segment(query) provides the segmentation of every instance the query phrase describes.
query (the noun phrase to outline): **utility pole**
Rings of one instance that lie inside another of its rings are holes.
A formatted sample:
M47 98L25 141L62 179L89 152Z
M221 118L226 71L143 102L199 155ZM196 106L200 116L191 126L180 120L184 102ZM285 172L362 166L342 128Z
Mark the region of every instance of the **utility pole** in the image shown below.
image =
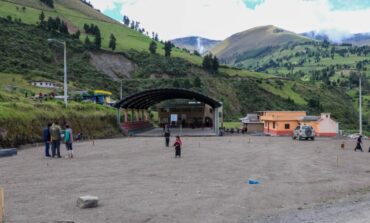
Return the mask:
M123 79L121 79L121 83L120 92L120 100L124 99L123 98Z
M359 82L359 134L362 135L362 78L360 73Z
M64 47L64 99L65 107L67 107L68 103L68 94L67 77L67 46L65 41L61 41L54 39L49 39L46 41L51 42L56 42L62 44Z

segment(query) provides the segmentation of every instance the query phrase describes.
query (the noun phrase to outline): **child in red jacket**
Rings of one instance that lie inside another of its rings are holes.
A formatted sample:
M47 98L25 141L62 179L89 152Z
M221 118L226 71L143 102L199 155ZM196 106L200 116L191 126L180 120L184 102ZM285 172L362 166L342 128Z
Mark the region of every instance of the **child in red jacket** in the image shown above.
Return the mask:
M181 157L181 150L182 142L179 136L176 136L176 140L174 144L175 150L175 158L179 157L180 159Z

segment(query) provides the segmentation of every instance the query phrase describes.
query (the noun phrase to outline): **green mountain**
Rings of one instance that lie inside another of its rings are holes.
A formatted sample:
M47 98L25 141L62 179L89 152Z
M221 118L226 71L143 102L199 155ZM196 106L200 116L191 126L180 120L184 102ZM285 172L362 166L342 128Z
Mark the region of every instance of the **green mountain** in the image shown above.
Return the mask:
M233 35L226 39L215 47L211 49L211 52L221 59L221 61L225 63L232 64L236 63L242 59L240 58L251 58L262 55L268 54L272 51L277 47L288 44L297 43L312 42L312 40L310 39L282 29L271 25L265 26L253 28Z

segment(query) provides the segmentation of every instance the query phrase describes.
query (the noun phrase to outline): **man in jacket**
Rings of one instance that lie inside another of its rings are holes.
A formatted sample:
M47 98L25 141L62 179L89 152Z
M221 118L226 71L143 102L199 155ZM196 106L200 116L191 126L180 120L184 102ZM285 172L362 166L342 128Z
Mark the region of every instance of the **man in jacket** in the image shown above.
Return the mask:
M58 156L57 157L57 158L61 158L60 151L61 132L61 128L58 124L58 122L54 122L50 129L51 143L52 157Z
M49 154L50 146L51 139L50 136L50 127L53 125L50 123L49 122L46 128L44 128L43 133L43 138L45 145L45 157L50 157L50 152Z

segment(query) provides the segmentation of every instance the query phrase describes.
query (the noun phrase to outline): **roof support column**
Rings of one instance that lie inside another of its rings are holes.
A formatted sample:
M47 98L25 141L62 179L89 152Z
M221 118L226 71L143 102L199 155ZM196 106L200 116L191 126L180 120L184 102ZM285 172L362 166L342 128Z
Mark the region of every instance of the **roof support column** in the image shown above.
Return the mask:
M216 108L214 108L214 130L217 137L219 134L219 122L220 110L219 112L220 108L218 107Z
M116 111L116 118L117 124L120 128L121 125L120 114L120 108L117 108Z
M127 123L128 121L128 110L126 109L124 109L124 122Z
M144 117L145 121L148 121L148 110L144 110Z

